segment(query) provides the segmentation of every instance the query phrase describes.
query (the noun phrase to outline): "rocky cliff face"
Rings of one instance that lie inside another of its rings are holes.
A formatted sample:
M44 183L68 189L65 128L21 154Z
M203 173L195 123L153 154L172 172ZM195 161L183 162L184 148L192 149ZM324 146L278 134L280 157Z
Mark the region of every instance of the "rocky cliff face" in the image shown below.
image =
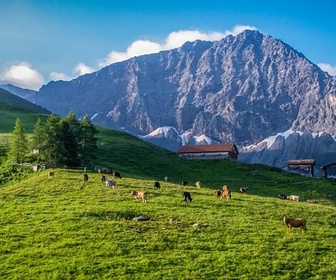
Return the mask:
M95 123L113 128L124 129L134 134L147 135L159 128L169 126L175 128L178 134L188 133L193 136L205 135L218 142L234 142L241 147L258 143L269 136L291 129L308 133L317 133L324 132L335 136L336 106L336 79L324 72L295 50L281 41L254 31L246 31L236 36L229 36L217 42L196 41L187 43L179 48L154 54L142 56L108 66L95 73L85 75L68 82L52 82L43 87L34 97L36 103L60 115L73 111L80 117L87 115L91 117ZM175 146L181 144L183 140L176 140Z

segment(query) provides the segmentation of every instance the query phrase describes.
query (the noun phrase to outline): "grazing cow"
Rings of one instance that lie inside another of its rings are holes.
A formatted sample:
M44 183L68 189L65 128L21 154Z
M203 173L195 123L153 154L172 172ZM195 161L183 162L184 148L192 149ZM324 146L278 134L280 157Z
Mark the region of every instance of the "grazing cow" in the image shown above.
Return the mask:
M195 185L196 185L196 188L201 188L201 182L199 181L197 181Z
M182 185L185 186L189 183L186 181L182 181Z
M83 176L83 181L84 183L88 182L89 178L88 174L86 173L84 173Z
M48 178L50 179L54 177L55 173L51 171L49 171L48 174Z
M227 185L223 185L221 194L220 198L232 199L231 198L231 192L228 186Z
M134 189L131 193L131 194L134 198L134 199L138 201L138 200L142 200L144 204L145 203L147 202L147 193L144 191L134 191Z
M168 177L166 175L164 178L165 182L168 182Z
M298 195L291 195L286 198L290 200L297 201L298 202L300 198Z
M307 230L306 225L306 220L302 218L290 218L286 216L284 216L283 219L283 221L286 226L289 232L290 230L291 232L292 228L300 228L302 231L303 232Z
M101 182L104 183L106 182L107 178L105 175L102 175L101 178Z
M122 177L120 173L118 172L114 172L114 175L117 180L117 178L121 179Z
M160 189L160 187L161 187L159 182L157 181L155 181L154 184L154 189Z
M183 201L185 202L190 201L188 202L192 202L192 198L190 193L188 192L183 192L182 197L183 197Z
M106 187L112 187L114 189L116 185L116 181L112 179L106 179L105 183L106 185Z
M287 195L283 194L279 194L278 196L280 200L281 199L286 200L287 199Z
M102 168L98 168L98 173L103 174L112 174L112 169L111 169L104 167L100 167Z
M219 199L221 197L222 191L219 189L215 191L215 193Z
M306 201L309 202L307 203L313 204L317 203L317 200L313 199L310 199Z
M240 189L240 193L247 193L248 189L248 187L241 187Z

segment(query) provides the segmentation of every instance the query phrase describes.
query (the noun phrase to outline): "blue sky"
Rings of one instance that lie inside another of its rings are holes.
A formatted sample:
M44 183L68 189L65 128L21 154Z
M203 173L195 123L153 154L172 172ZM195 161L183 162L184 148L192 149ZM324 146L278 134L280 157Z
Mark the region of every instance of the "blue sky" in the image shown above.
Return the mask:
M313 1L287 0L278 1L200 0L154 0L135 0L131 1L123 0L66 0L0 0L0 84L10 83L26 88L37 89L51 80L63 79L68 80L89 72L95 71L108 64L146 53L151 53L180 46L184 41L197 39L217 40L229 34L235 34L245 28L257 29L262 33L280 39L305 55L308 59L333 75L336 75L336 2L328 0Z

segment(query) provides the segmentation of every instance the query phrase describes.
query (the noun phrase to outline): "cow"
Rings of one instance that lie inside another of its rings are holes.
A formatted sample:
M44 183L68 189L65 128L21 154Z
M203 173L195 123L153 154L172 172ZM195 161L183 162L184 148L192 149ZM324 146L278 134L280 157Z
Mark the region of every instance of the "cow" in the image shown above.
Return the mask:
M300 228L302 231L303 232L307 230L306 225L306 220L303 218L290 218L286 216L284 216L283 219L283 221L289 232L293 229L291 228Z
M219 189L215 191L215 195L216 194L218 198L220 198L222 193L222 190Z
M317 202L318 201L314 199L310 199L306 201L311 204L316 204Z
M278 196L280 200L281 199L286 200L287 199L287 195L283 194L279 194Z
M106 179L105 183L106 187L112 187L114 189L116 185L116 181L112 179Z
M117 178L121 179L122 177L120 173L118 172L114 172L114 175L117 180Z
M55 173L53 171L49 171L48 174L48 178L50 179L54 177Z
M83 181L84 183L88 182L89 178L88 174L86 173L84 173L83 176Z
M195 185L196 185L196 188L201 188L201 182L199 181L197 181Z
M240 193L244 193L243 194L247 193L248 189L248 187L241 187L240 189Z
M182 185L185 186L189 183L186 181L182 181Z
M131 194L134 198L134 199L138 201L138 200L142 200L143 203L146 203L147 201L147 193L144 191L136 191L132 190Z
M190 193L188 192L183 192L182 195L183 201L185 202L190 201L188 202L192 202L192 198Z
M225 185L223 185L221 194L220 198L222 198L231 199L231 190L230 192L229 186Z
M107 178L107 176L103 175L101 177L101 182L104 183L106 182Z
M164 178L165 183L166 182L168 182L168 177L166 175Z
M289 200L297 201L298 202L300 198L298 195L291 195L286 198Z
M155 181L154 184L154 189L160 189L160 187L161 187L159 182L157 181Z

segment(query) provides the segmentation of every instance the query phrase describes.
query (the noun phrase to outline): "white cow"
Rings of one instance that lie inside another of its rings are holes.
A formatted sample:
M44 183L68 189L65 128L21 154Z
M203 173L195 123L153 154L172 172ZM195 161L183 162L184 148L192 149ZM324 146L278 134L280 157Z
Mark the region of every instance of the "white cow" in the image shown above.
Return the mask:
M114 189L116 185L116 181L112 179L108 179L105 181L106 187L112 187Z

